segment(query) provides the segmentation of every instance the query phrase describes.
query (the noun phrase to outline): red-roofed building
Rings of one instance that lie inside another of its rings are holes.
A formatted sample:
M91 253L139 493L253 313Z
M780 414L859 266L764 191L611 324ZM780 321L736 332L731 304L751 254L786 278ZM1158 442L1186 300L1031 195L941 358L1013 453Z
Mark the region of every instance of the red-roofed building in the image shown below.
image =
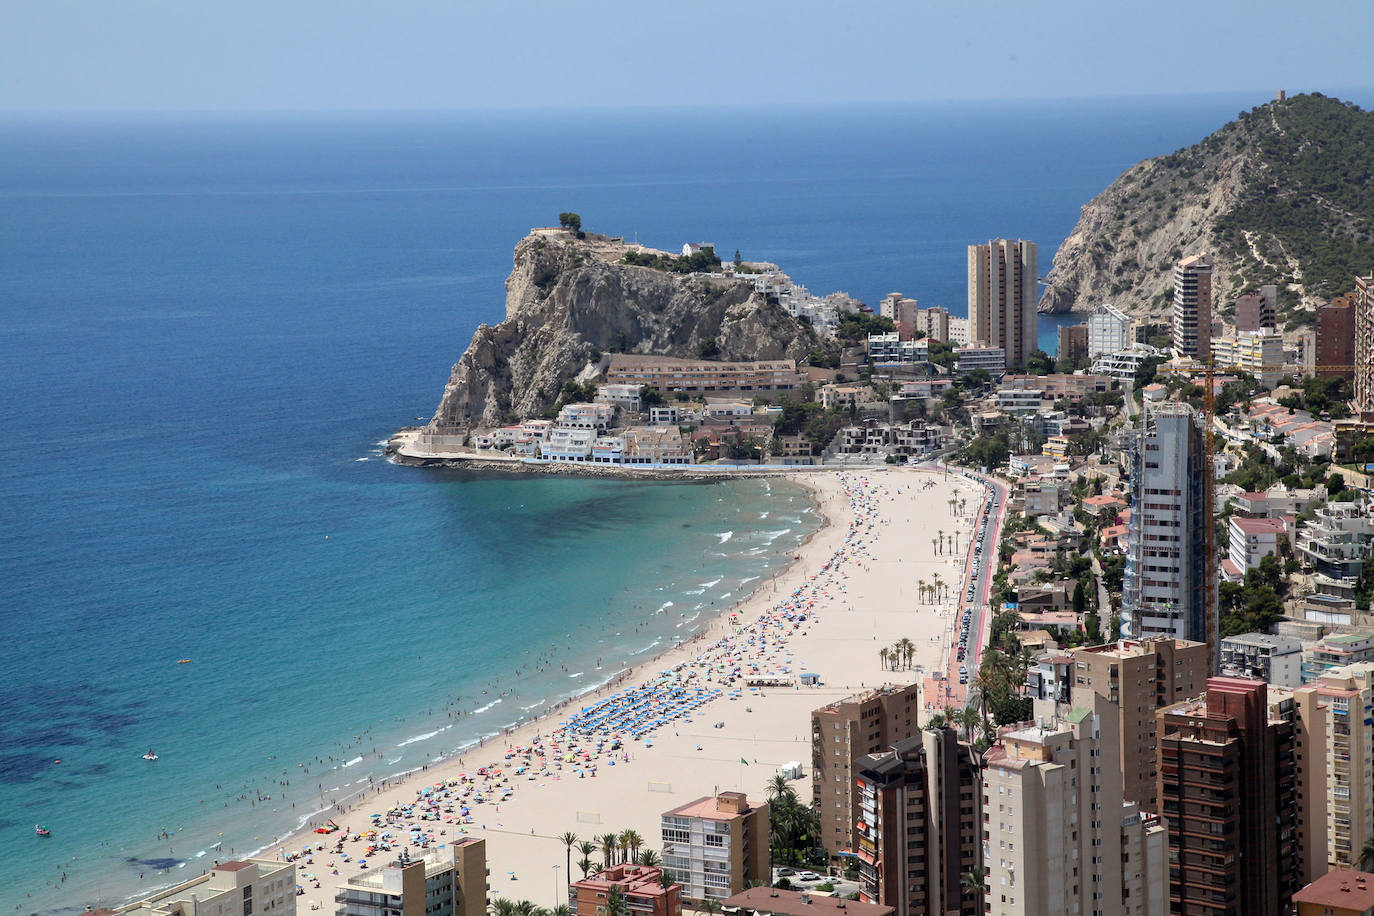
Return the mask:
M569 886L569 905L575 916L605 916L607 901L613 889L618 889L625 897L631 912L637 916L680 916L682 909L682 885L677 883L664 885L662 868L632 864L620 864L604 868L596 874L575 882Z
M1374 916L1374 874L1339 868L1331 871L1296 892L1293 897L1297 916Z
M766 805L750 805L744 793L728 791L701 798L663 813L661 821L663 866L684 881L684 893L689 900L722 899L743 890L755 882L771 883L769 811Z
M1257 567L1264 556L1272 553L1277 554L1280 538L1285 538L1287 529L1283 519L1261 518L1248 518L1233 516L1229 523L1229 541L1228 560L1243 579L1244 571Z

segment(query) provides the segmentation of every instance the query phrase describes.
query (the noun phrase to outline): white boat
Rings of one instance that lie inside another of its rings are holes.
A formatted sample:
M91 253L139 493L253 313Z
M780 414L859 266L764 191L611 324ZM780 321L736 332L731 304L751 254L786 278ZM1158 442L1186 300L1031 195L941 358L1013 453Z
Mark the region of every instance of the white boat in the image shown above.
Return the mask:
M143 759L151 761L155 761L159 759L157 755L151 747L146 754L142 755Z

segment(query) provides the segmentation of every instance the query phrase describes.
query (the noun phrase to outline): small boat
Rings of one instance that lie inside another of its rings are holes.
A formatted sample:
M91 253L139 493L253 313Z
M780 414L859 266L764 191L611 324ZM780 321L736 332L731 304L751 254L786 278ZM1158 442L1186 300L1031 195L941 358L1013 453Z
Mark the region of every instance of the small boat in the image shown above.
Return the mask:
M157 755L151 747L142 757L144 760L154 761L159 759Z
M181 664L186 664L190 663L191 659L181 659L176 663Z
M51 831L47 828L41 825L35 824L35 832L38 837L51 837Z

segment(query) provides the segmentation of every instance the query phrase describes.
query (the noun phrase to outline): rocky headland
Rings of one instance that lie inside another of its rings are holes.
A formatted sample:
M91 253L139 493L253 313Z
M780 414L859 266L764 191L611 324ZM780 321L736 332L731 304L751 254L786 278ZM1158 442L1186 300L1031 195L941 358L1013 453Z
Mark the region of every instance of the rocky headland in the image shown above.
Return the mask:
M629 264L624 260L673 259L673 255L626 243L622 239L559 228L535 229L515 246L513 269L506 282L506 318L497 325L480 325L451 374L429 429L446 434L542 414L556 402L565 382L594 377L605 353L620 352L696 358L708 349L714 360L799 359L814 349L826 347L812 328L755 291L746 277L705 276Z
M1281 315L1290 326L1302 320L1314 304L1349 291L1354 275L1374 269L1374 114L1333 98L1312 94L1278 100L1252 109L1193 146L1134 165L1083 208L1079 222L1057 252L1039 309L1052 313L1086 310L1105 301L1139 313L1165 310L1172 298L1172 264L1187 254L1206 252L1214 255L1213 289L1219 305L1258 285L1273 283L1279 287Z

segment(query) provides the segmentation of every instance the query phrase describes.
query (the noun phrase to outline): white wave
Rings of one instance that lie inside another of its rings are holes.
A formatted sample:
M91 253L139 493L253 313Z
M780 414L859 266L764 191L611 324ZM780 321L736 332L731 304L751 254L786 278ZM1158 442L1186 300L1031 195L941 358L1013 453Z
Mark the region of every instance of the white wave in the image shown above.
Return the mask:
M524 711L528 711L536 708L542 705L547 702L547 698L544 698L530 705L520 707Z
M660 614L665 612L667 608L674 606L674 601L666 601L656 610L655 614Z
M576 678L584 676L585 672L577 672L569 675L569 678Z
M399 762L403 759L403 755L387 761L387 765L392 765Z
M389 444L389 440L381 440L374 443L374 445L381 446L379 447L384 447Z
M722 600L729 597L734 594L732 593L734 592L725 592L727 593L723 593L720 597Z
M723 544L729 541L733 537L734 531L728 531L715 534L720 539L719 543Z
M721 577L707 582L700 583L701 588L709 588L713 587L722 581Z
M439 734L443 729L439 729L434 731L415 736L407 739L395 746L399 748L431 738Z
M474 715L486 712L502 702L502 701L499 697L491 702L474 710L472 714Z
M767 511L765 511L760 514L759 519L761 520L765 520L769 517L770 513Z
M705 588L697 588L699 589L688 590L683 594L692 595L700 595L705 592Z
M207 854L207 850L202 850L197 853L195 857L198 858L203 857Z
M775 531L769 531L761 532L765 542L770 545L778 538L790 532L790 529L783 529Z
M363 757L358 756L342 764L342 767L348 767L356 764L362 761Z
M758 576L753 576L742 579L739 583L742 587L750 582L755 581L761 577Z
M369 460L369 458L365 457L361 457L356 459L355 458L355 462L365 462Z

